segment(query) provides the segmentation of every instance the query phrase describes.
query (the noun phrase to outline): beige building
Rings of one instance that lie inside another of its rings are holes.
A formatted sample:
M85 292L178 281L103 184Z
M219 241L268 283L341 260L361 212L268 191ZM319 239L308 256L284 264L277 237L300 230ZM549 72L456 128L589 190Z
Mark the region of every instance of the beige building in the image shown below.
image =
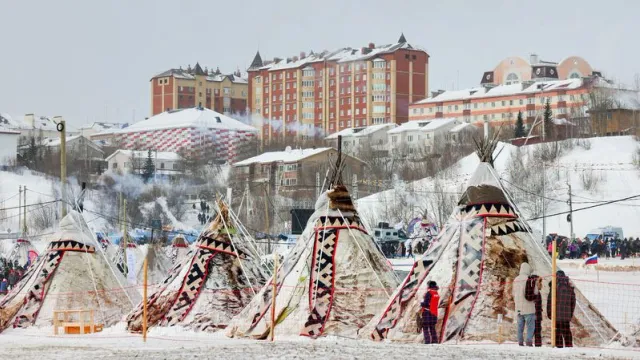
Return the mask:
M108 169L113 172L132 173L141 174L148 157L148 151L136 151L119 149L105 159L108 165ZM155 174L164 177L173 178L182 174L181 163L182 159L179 154L172 152L160 152L152 151L151 156L155 169Z
M388 149L388 140L387 132L395 128L399 125L393 124L386 124L374 125L363 127L348 128L332 134L325 138L328 144L337 148L338 144L338 137L342 136L342 148L345 153L356 156L363 151L367 152L370 151L376 152L376 155L386 156Z
M439 145L444 145L451 140L450 131L462 123L457 118L442 118L422 121L412 121L401 125L387 132L389 139L389 153L393 156L418 156L436 152Z

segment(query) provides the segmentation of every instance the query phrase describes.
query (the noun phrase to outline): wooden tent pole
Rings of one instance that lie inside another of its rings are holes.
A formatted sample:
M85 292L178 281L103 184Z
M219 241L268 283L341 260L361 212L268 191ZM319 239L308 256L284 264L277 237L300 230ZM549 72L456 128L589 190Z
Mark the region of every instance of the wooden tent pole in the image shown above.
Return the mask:
M148 263L146 255L143 264L143 320L142 324L143 332L143 342L146 342L147 334L147 292L148 270Z
M272 296L271 319L271 324L270 341L274 342L275 328L276 299L277 285L277 277L278 261L278 257L277 252L274 251L274 263L273 280Z
M556 260L557 256L557 243L555 237L552 243L552 265L551 298L552 296L551 305L551 343L552 347L556 347L556 338L557 304L556 305L557 297L557 280L556 276L557 266Z

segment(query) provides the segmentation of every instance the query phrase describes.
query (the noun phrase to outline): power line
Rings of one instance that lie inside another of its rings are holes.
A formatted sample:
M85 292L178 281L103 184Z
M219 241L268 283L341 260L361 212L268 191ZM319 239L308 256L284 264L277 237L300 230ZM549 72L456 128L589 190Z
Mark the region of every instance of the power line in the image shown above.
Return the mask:
M602 206L619 202L625 201L636 198L640 198L640 194L620 199L612 200L602 203L573 210L574 213L580 211L598 207ZM564 211L566 212L561 212L553 214L527 219L527 221L537 220L539 219L556 216L561 215L569 214L571 212L569 211Z

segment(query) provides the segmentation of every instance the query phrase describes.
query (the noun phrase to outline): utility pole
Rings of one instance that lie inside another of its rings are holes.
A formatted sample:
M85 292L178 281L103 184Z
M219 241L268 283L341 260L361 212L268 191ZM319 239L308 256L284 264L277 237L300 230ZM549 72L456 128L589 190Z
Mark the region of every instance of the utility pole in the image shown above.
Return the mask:
M19 185L19 199L18 216L19 220L18 229L19 232L22 228L22 185Z
M569 202L568 200L569 208L569 214L567 218L567 220L570 224L570 239L572 239L574 238L573 231L573 221L572 210L573 212L572 205L572 199L571 186L568 182L568 188Z
M25 185L23 189L23 198L24 196L23 205L24 205L23 210L23 226L22 231L23 229L23 235L26 236L28 230L27 225L27 217L26 219L27 210L26 212L27 206L27 201L26 197L27 191L27 186Z
M54 123L56 118L58 119L56 127L58 132L60 133L60 151L61 169L60 173L61 183L61 196L62 200L61 202L62 208L61 213L63 218L67 214L66 199L66 181L67 175L66 170L66 125L64 120L59 115L54 119Z
M544 161L543 160L542 166L543 164L543 174L542 172L543 177L542 182L543 180L543 186L542 193L543 191L542 204L542 213L543 231L543 235L542 242L545 243L546 238L547 234L546 229L546 202L545 204L546 196L546 165Z
M127 200L125 198L124 200L123 221L123 235L122 239L123 243L123 249L124 265L123 267L125 271L124 272L125 278L127 278L129 269L128 268L127 249L128 245L127 240L128 236L127 235L127 231L126 210L126 204Z

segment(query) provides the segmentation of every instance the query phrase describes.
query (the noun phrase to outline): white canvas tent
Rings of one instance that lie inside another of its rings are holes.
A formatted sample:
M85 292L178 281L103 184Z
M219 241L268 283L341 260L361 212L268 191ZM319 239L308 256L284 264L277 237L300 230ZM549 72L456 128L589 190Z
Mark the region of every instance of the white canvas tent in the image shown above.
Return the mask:
M130 311L140 298L136 292L124 287L126 281L119 272L112 267L93 236L80 213L72 211L60 221L59 229L53 237L45 251L41 254L37 263L31 266L23 278L6 297L0 301L0 332L8 327L52 326L52 311L57 310L84 309L95 310L96 321L107 326L114 324Z

